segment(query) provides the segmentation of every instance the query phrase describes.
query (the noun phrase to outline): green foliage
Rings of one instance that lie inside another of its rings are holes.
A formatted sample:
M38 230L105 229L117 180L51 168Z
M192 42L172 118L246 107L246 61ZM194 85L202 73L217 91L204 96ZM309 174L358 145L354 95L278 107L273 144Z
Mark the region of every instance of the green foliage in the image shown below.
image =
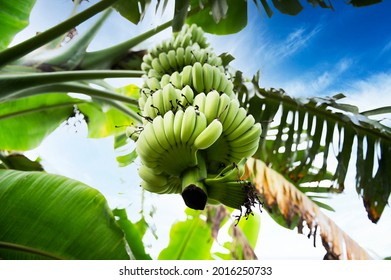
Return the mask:
M122 16L130 21L135 24L139 23L142 19L146 11L146 9L149 5L151 1L149 0L120 0L113 5L113 6Z
M8 169L12 169L24 171L42 171L44 170L42 166L39 162L37 159L37 161L33 161L28 158L22 154L16 153L14 153L7 155L0 153L0 159L2 163L1 165L0 163L0 170L1 168Z
M2 132L0 135L0 150L14 150L25 151L37 147L41 142L48 135L73 114L74 110L73 106L81 101L62 94L47 94L28 97L1 103L0 110L0 125Z
M64 177L37 172L25 172L10 170L0 170L0 207L1 211L0 220L0 259L44 259L48 258L73 259L130 259L124 247L124 237L111 212L104 197L96 190L76 181Z
M128 220L127 214L125 209L114 209L113 214L118 218L117 222L123 231L128 244L133 255L135 259L140 260L150 260L151 258L145 251L144 245L142 239L145 232L144 228L137 227L137 225Z
M205 5L205 7L198 12L187 19L187 23L190 24L195 23L209 33L221 35L230 34L236 33L243 29L247 24L247 1L243 0L218 0L214 1L210 1L209 5ZM192 9L196 9L199 4L199 0L192 0L191 5Z
M94 80L112 77L141 77L142 71L116 71L111 69L119 65L139 67L141 62L129 63L129 50L169 26L176 32L184 22L199 24L207 32L215 34L230 34L238 32L247 25L247 0L176 1L174 19L122 43L96 52L86 52L87 48L110 12L107 8L113 5L126 18L136 24L142 19L151 1L145 0L102 0L59 24L13 47L7 48L14 35L25 27L34 1L0 1L0 88L0 150L5 151L0 153L0 259L130 259L126 249L126 240L135 259L150 259L142 241L147 225L143 218L137 223L130 222L124 209L109 210L104 197L96 190L76 181L59 176L44 173L40 164L25 157L8 151L26 151L38 146L42 140L67 119L81 112L88 125L89 137L104 137L116 134L115 149L123 147L128 143L124 132L115 127L141 121L135 110L138 104L135 86L117 90ZM368 118L376 114L391 112L389 106L361 113L354 106L337 102L343 96L339 95L331 98L314 98L303 101L291 98L280 91L264 91L254 78L255 96L246 100L250 112L260 121L266 121L260 157L299 185L319 180L336 180L342 190L352 150L352 143L357 142L357 190L362 196L370 217L374 222L379 219L390 195L391 143L390 129ZM159 254L159 259L213 259L210 249L226 216L210 219L203 216L203 212L188 210L186 221L175 223L170 232L170 244ZM257 258L253 253L259 231L260 221L257 215L230 229L232 240L224 245L231 253L218 255L224 259L246 259ZM72 28L104 10L107 10L90 30L55 55L30 57L26 60L17 60L65 34ZM338 166L333 177L327 169L328 150L333 143L335 134L342 138L337 157ZM296 16L303 8L299 1L273 1L274 7L282 13ZM120 165L124 166L134 161L137 156L134 150L117 158ZM273 12L266 0L253 0L254 4L271 16ZM348 3L356 7L382 2L377 0L353 0ZM235 78L240 94L250 93L243 85L241 75L237 74ZM88 100L69 97L68 92L82 93L90 96ZM326 8L333 8L324 1L310 0L311 4ZM274 118L279 118L279 128L274 128L266 123ZM324 163L319 167L314 166L315 158L321 154ZM307 188L308 192L324 192L325 188ZM169 1L157 1L164 11ZM224 66L233 58L223 54ZM6 169L15 169L40 172L25 172ZM34 67L19 67L25 63ZM101 68L104 71L85 71ZM273 132L273 142L268 138ZM306 143L305 149L297 147ZM324 203L316 202L327 209ZM378 169L372 174L374 165ZM284 223L283 216L278 222Z
M6 48L12 40L16 34L27 26L30 13L36 1L37 0L17 0L13 1L1 0L0 3L0 35L1 33L0 42L0 51Z
M206 221L201 216L201 211L189 209L187 212L188 216L186 221L176 223L172 226L170 234L170 242L166 248L162 250L157 259L164 260L204 260L211 259L210 251L214 240L211 237L211 230Z
M339 94L332 97L317 97L305 99L296 99L289 96L282 90L266 90L259 87L257 75L251 81L255 91L251 92L243 85L243 79L239 71L235 76L235 85L240 97L244 97L249 105L249 111L259 122L263 123L263 136L258 153L259 158L292 181L299 185L304 183L328 180L336 182L335 190L341 192L344 188L345 179L352 152L356 153L357 157L356 166L356 185L357 193L361 195L370 220L374 222L378 221L388 201L391 191L391 174L385 170L390 170L391 162L391 129L380 122L369 118L364 114L359 113L359 109L353 105L341 103L340 100L344 98L344 94ZM328 169L333 149L337 151L334 159L337 163L336 169L331 177ZM390 112L386 107L366 114L381 112ZM315 161L320 155L321 163ZM317 193L317 186L311 189ZM333 186L330 182L330 192ZM356 141L357 145L352 145Z

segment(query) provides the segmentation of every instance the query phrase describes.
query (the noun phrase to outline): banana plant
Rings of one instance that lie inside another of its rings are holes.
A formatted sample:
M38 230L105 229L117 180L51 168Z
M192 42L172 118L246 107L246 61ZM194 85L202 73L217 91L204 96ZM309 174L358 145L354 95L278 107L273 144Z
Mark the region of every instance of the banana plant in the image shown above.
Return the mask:
M126 258L149 259L142 242L144 231L135 226L121 209L108 209L102 196L88 186L39 171L39 165L16 155L14 151L24 152L35 147L62 122L78 114L83 115L88 125L90 137L105 137L115 133L114 123L134 123L127 131L116 136L116 147L126 144L128 137L136 141L136 151L143 163L139 173L146 190L159 193L181 193L186 204L195 210L188 210L189 221L173 225L171 243L159 254L160 259L214 258L209 251L223 220L227 220L228 213L220 209L245 208L245 217L250 219L254 205L264 201L267 210L278 222L290 228L301 225L293 220L291 214L310 225L312 231L319 226L323 240L329 247L325 249L332 258L369 257L345 233L342 241L335 238L338 227L332 233L325 230L332 222L323 216L314 203L298 190L306 191L301 183L332 179L338 183L337 191L342 191L353 138L358 138L357 187L363 198L370 217L375 222L379 219L389 196L388 158L390 149L389 129L367 117L379 112L390 111L386 108L359 114L357 109L337 102L342 96L326 99L313 98L305 102L291 98L279 91L267 91L259 87L257 76L252 81L254 93L245 87L246 80L236 71L229 80L226 75L229 57L216 55L210 51L200 28L190 24L197 23L211 33L224 34L237 32L246 25L247 10L244 1L202 1L176 1L174 19L122 43L99 51L87 52L88 46L114 7L124 16L135 23L141 20L148 1L102 0L50 29L13 47L6 48L15 33L25 25L29 12L35 1L19 3L25 18L16 16L13 21L21 21L19 29L8 30L9 23L2 25L7 36L1 38L2 48L0 52L0 129L1 170L0 198L9 203L15 202L0 219L0 256L4 258ZM224 245L232 251L229 255L215 254L216 258L251 259L257 258L251 249L255 247L259 223L255 223L252 231L245 227L240 215L232 224L232 243ZM55 251L59 227L67 234L75 233L72 226L89 231L95 221L96 230L102 229L112 244L105 240L78 240L74 235L71 242L83 242L97 249L88 248L90 255L79 254L70 243L64 243L64 250ZM148 54L132 63L127 62L131 48L170 26L175 32L172 38L149 50ZM74 27L101 12L101 16L88 32L63 47L58 48L58 40ZM336 142L333 137L334 126L342 137L337 170L331 177L327 164L329 146ZM104 78L143 77L145 82L140 92L133 85L118 90L104 82ZM31 235L44 229L47 223L57 223L48 233L53 241L46 244L41 240L31 240L31 236L22 231L22 220L33 228ZM190 240L178 245L178 237L184 234L208 237L206 245L194 256ZM51 212L36 221L33 212L24 220L26 202L32 210L42 203ZM300 198L289 203L289 198L273 202L273 195L283 187ZM278 177L258 161L244 160L252 154L296 184L283 183L282 187L276 182L284 182L283 177ZM282 12L297 13L300 7L280 1L273 1L275 7ZM91 202L89 207L68 212L63 206L78 200ZM81 217L77 224L59 223L62 214ZM378 155L378 170L375 177L364 170L372 170L373 162L363 160L374 157ZM321 168L314 165L314 157L321 153L324 159ZM121 159L122 164L130 163L137 155L133 152ZM310 211L315 211L321 219L317 224L307 216ZM12 16L19 13L5 1L1 3ZM352 254L342 255L339 249L342 243L347 246ZM269 122L279 116L280 121L276 129L270 128ZM99 215L95 215L95 200L83 192L99 199ZM89 98L69 97L68 92L81 93ZM270 175L270 181L261 181L259 177L264 172ZM180 152L183 160L174 164L172 160ZM270 17L270 8L265 1L260 1ZM59 194L56 204L50 204L53 194ZM239 254L238 247L247 249L248 255ZM263 189L263 185L273 185L276 189ZM130 12L135 3L141 10ZM334 107L350 114L331 111ZM17 167L25 172L6 170ZM311 127L315 123L315 132L302 126ZM112 70L121 64L124 70ZM316 192L322 190L319 186L310 190ZM276 139L273 143L267 138L272 135ZM324 7L324 1L313 1ZM226 207L209 206L223 203ZM364 141L368 148L364 157ZM127 245L131 254L124 253ZM286 154L279 152L285 146ZM305 149L298 148L303 144L307 145ZM238 9L226 9L227 5ZM320 139L326 139L321 146ZM367 187L375 181L374 187ZM10 217L16 217L11 224ZM9 236L9 230L16 233ZM363 3L352 1L354 5Z

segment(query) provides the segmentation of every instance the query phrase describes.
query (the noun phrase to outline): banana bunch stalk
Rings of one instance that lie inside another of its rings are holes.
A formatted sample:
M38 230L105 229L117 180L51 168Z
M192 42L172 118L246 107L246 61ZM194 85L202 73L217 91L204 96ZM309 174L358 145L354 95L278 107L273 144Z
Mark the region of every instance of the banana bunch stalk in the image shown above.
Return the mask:
M214 204L219 203L241 210L243 206L247 209L246 216L251 212L251 208L257 200L253 187L250 182L243 180L244 166L247 157L251 156L257 151L262 126L254 120L240 104L233 89L233 84L228 78L220 57L214 54L208 46L202 29L194 25L185 25L181 31L152 49L143 58L142 69L145 73L139 105L143 121L142 127L127 127L127 135L136 141L136 150L142 163L139 169L139 174L142 180L141 185L146 190L160 194L173 193L181 194L187 206L194 209L203 209L207 203Z

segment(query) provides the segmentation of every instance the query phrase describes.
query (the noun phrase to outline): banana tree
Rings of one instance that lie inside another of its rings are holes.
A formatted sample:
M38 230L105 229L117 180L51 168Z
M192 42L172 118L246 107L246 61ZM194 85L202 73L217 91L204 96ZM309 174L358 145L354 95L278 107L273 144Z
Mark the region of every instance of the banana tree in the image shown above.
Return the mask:
M0 2L6 13L14 16L3 18L2 47L0 54L0 86L0 148L1 170L0 199L3 210L0 220L0 258L116 259L121 258L150 259L142 240L149 226L144 217L137 223L131 223L123 209L108 209L104 197L91 188L67 178L46 174L39 163L30 161L20 153L38 146L59 124L78 114L83 115L88 125L89 137L106 137L115 134L117 148L136 138L142 127L168 109L185 107L191 98L184 92L179 93L177 104L167 103L160 107L153 102L147 117L138 110L147 103L147 96L155 93L165 78L163 73L154 73L159 80L147 79L142 89L133 85L117 89L102 79L109 78L148 76L152 66L158 67L145 52L158 57L165 45L143 52L133 52L131 48L170 26L178 33L185 22L202 26L209 32L220 34L234 33L246 25L247 15L246 1L204 1L203 6L197 1L176 1L174 19L122 43L99 51L87 52L88 46L114 7L124 16L135 24L141 20L150 1L102 0L79 13L72 14L69 19L15 46L6 48L13 36L24 27L35 1L20 1L11 5L5 1ZM277 222L289 228L301 229L304 220L315 234L318 227L329 258L369 258L369 255L327 218L316 205L327 206L305 194L305 192L324 192L325 187L304 187L304 183L326 180L336 181L336 186L326 190L342 192L354 138L357 139L357 190L362 196L370 219L375 222L379 220L390 193L389 173L390 129L368 117L380 113L389 112L389 108L380 108L374 111L359 113L357 108L337 102L344 96L296 100L279 91L261 89L256 75L252 80L245 79L239 71L230 73L230 80L219 75L219 84L213 87L232 96L263 127L261 140L248 149L256 160L242 161L237 165L228 165L222 172L219 165L212 166L218 175L205 181L206 186L199 186L199 179L205 175L202 168L192 169L181 180L173 179L168 188L164 177L153 178L157 185L145 188L154 191L156 186L160 187L159 192L183 192L185 201L190 208L205 209L187 211L188 220L172 226L170 244L159 254L159 259L255 259L254 249L260 221L250 216L254 205L262 201L264 207ZM210 52L200 52L208 45L201 35L193 34L189 39L178 40L178 44L198 38L199 52L189 54L187 59L196 65L194 60L220 63L221 71L226 71L230 56L215 56ZM229 254L210 254L211 247L220 229L227 222L231 223L230 230L233 241L223 245L229 250ZM60 43L74 27L101 12L101 16L87 32L62 47ZM206 125L200 127L197 146L200 151L214 144L210 137L223 129L216 121L212 131L206 132ZM336 158L338 165L334 174L330 173L328 163L330 147L339 142L340 151ZM182 174L181 165L194 161L204 162L192 152L183 163L177 165L167 162L164 168ZM231 220L232 207L241 209L244 205L247 221ZM275 7L282 12L297 13L298 7L288 8L284 1L274 1ZM130 164L138 154L131 150L129 154L118 159L122 165ZM135 123L126 131L115 130L115 123ZM177 81L174 77L166 81L173 97L177 93L172 86ZM188 115L197 120L201 103ZM269 16L271 10L265 0L260 2ZM56 242L61 234L65 234L61 249ZM314 158L322 154L323 160L319 168ZM68 92L83 94L89 98L76 98ZM222 190L228 185L232 195L223 195ZM192 90L200 92L204 89L196 82ZM41 240L34 237L44 231L48 233ZM217 114L222 118L226 107L222 106ZM80 237L79 232L92 232L96 233ZM138 155L145 160L146 156L139 148ZM314 1L322 7L326 7L323 1ZM377 173L371 173L376 160ZM149 141L138 139L139 146ZM243 182L249 183L249 188L243 187ZM340 251L345 245L348 253ZM238 159L248 155L239 153ZM236 8L227 10L227 5ZM197 244L206 244L201 249ZM219 202L226 206L215 206ZM355 5L363 3L351 1Z

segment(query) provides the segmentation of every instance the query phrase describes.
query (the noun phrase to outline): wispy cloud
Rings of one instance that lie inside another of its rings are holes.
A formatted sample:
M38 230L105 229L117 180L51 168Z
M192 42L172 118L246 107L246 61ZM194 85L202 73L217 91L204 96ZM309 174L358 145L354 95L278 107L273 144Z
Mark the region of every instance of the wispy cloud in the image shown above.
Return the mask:
M257 50L258 53L262 53L268 61L272 61L277 62L287 58L287 57L291 56L304 49L318 33L322 30L323 26L319 24L312 28L302 26L297 28L287 35L283 40L277 41L271 39L267 39L264 45L261 49Z
M341 91L343 76L352 66L354 64L354 60L350 58L342 58L333 66L327 69L321 69L313 71L309 71L307 74L298 76L296 78L288 80L280 86L288 93L293 96L307 97L310 96L317 96L334 94Z

